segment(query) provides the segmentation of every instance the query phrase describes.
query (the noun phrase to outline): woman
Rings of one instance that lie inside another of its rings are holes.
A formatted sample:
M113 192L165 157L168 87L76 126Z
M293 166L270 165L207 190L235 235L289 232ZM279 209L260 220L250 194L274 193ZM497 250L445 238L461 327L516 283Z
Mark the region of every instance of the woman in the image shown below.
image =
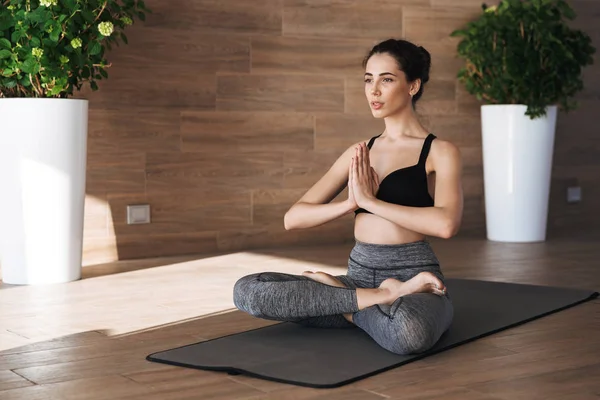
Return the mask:
M425 238L429 235L448 239L457 233L462 217L463 202L460 153L455 145L437 138L420 124L414 110L414 105L423 93L423 86L429 80L430 54L423 48L406 41L390 39L376 45L365 58L365 93L374 117L385 119L385 131L369 140L368 144L360 142L349 147L318 182L285 214L285 229L299 229L317 226L355 212L355 244L349 256L347 275L332 276L323 272L305 272L301 275L266 272L245 276L236 283L234 290L234 303L239 309L261 318L295 322L305 325L323 327L359 327L369 334L380 346L399 355L423 352L431 348L448 328L453 318L453 308L436 255ZM347 185L349 198L340 202L331 202Z

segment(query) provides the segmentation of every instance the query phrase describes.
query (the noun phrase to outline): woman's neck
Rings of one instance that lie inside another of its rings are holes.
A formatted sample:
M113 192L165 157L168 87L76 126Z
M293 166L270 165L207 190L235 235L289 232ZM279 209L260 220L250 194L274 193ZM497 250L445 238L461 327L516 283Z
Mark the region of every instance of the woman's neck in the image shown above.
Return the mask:
M384 136L392 141L403 140L409 138L422 138L427 136L428 132L422 125L411 106L410 107L394 115L389 116L385 118L385 130L382 136Z

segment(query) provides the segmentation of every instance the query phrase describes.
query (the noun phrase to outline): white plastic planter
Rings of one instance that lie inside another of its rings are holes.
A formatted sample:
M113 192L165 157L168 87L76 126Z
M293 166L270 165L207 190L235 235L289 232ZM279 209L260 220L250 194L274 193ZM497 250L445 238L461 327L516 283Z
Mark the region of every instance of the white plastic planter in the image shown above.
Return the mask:
M492 241L509 242L540 242L546 239L549 196L557 113L556 106L548 107L546 117L532 119L525 115L526 105L482 105L481 110L486 223L487 229L487 238Z
M8 284L43 284L67 282L80 279L81 275L84 209L86 178L88 109L88 101L76 99L9 98L0 100L0 261L2 280Z

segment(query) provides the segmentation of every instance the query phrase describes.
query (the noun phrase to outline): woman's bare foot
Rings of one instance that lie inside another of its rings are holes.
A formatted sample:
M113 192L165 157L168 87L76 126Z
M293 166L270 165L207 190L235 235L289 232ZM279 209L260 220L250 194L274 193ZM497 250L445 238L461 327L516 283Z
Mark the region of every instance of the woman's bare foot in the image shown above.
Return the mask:
M430 272L422 272L405 282L392 278L387 279L382 282L379 288L387 291L389 295L388 301L386 301L386 304L391 304L399 297L414 293L433 293L437 295L442 296L446 294L446 288L443 284L440 279Z
M318 271L319 272L303 271L302 275L321 283L332 286L345 288L346 286L336 278L329 274L324 272ZM343 314L344 318L353 324L352 318L352 314Z

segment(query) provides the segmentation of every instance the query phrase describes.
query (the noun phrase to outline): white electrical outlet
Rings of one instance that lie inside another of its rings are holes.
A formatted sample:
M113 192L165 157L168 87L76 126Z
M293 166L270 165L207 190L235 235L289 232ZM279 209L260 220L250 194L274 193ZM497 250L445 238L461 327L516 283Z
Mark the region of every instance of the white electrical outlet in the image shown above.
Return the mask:
M150 205L146 204L142 204L138 205L127 205L127 224L141 224L150 223Z
M568 187L567 192L567 202L570 203L576 203L580 202L582 198L581 187L577 186L573 187Z

